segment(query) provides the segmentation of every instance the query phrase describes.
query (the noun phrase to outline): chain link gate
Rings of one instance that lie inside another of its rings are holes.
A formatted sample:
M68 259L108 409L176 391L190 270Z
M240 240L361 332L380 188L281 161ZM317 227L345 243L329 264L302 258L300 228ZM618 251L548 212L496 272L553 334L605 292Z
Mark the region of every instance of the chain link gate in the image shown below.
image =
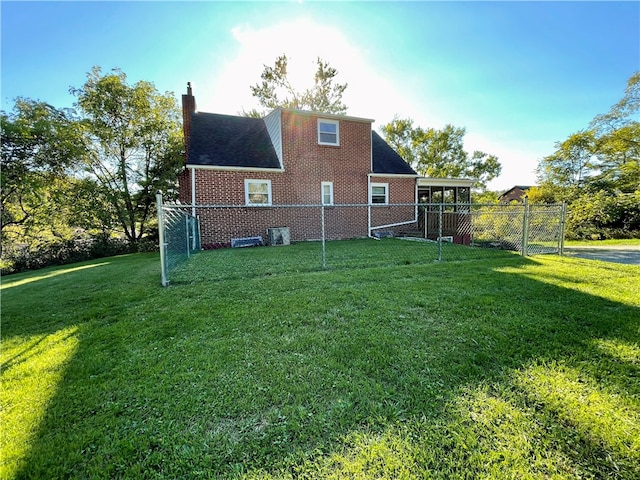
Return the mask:
M566 211L565 204L530 204L526 198L523 204L490 205L471 206L471 225L472 245L477 247L505 249L519 252L523 256L554 253L562 254L564 242L564 230Z
M161 191L156 194L158 221L160 258L161 262L161 286L168 286L170 273L187 260L192 254L201 250L199 221L196 217L188 213L186 207L178 204L164 204Z

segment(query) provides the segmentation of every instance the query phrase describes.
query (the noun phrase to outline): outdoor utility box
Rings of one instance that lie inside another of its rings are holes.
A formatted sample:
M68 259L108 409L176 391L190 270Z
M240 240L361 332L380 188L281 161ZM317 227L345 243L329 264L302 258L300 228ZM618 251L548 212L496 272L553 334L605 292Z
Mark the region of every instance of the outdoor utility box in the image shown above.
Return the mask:
M263 241L261 236L254 237L233 238L231 241L231 247L234 248L246 247L261 246L263 245Z
M275 228L267 228L267 243L272 246L277 245L290 245L290 231L289 227L279 227Z

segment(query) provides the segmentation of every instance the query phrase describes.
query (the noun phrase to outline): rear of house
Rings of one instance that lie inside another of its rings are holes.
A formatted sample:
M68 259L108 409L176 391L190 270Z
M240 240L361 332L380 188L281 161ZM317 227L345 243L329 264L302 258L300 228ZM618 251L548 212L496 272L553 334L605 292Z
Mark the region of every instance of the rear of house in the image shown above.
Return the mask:
M180 202L199 208L197 213L200 218L202 245L228 244L233 238L264 236L269 228L288 227L292 241L320 239L322 235L321 214L331 228L324 232L326 238L341 239L369 236L373 227L417 224L417 194L416 173L371 127L372 119L278 108L262 119L197 112L190 85L182 97L186 158L185 169L179 178Z

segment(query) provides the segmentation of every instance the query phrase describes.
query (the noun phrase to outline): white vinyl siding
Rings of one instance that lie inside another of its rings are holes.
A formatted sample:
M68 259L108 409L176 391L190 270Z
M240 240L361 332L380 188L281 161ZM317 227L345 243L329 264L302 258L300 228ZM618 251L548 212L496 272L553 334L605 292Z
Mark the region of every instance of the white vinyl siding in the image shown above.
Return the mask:
M263 118L264 122L280 163L281 169L283 165L282 152L282 139L281 116L281 109L277 109Z
M268 206L272 204L271 180L253 180L245 179L245 204L251 206Z

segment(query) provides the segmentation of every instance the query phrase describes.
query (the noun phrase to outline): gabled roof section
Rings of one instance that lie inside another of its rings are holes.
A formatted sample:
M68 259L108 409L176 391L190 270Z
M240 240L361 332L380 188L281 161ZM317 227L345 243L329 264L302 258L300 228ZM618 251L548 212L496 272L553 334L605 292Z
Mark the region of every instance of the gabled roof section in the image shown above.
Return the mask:
M525 192L530 189L534 187L535 186L527 185L515 185L501 194L501 196L504 196L518 189Z
M210 113L196 112L191 115L191 127L187 165L198 166L248 168L270 168L279 170L282 168L263 119Z
M389 174L418 175L405 160L390 146L380 136L377 132L372 131L372 155L373 173L378 174Z

